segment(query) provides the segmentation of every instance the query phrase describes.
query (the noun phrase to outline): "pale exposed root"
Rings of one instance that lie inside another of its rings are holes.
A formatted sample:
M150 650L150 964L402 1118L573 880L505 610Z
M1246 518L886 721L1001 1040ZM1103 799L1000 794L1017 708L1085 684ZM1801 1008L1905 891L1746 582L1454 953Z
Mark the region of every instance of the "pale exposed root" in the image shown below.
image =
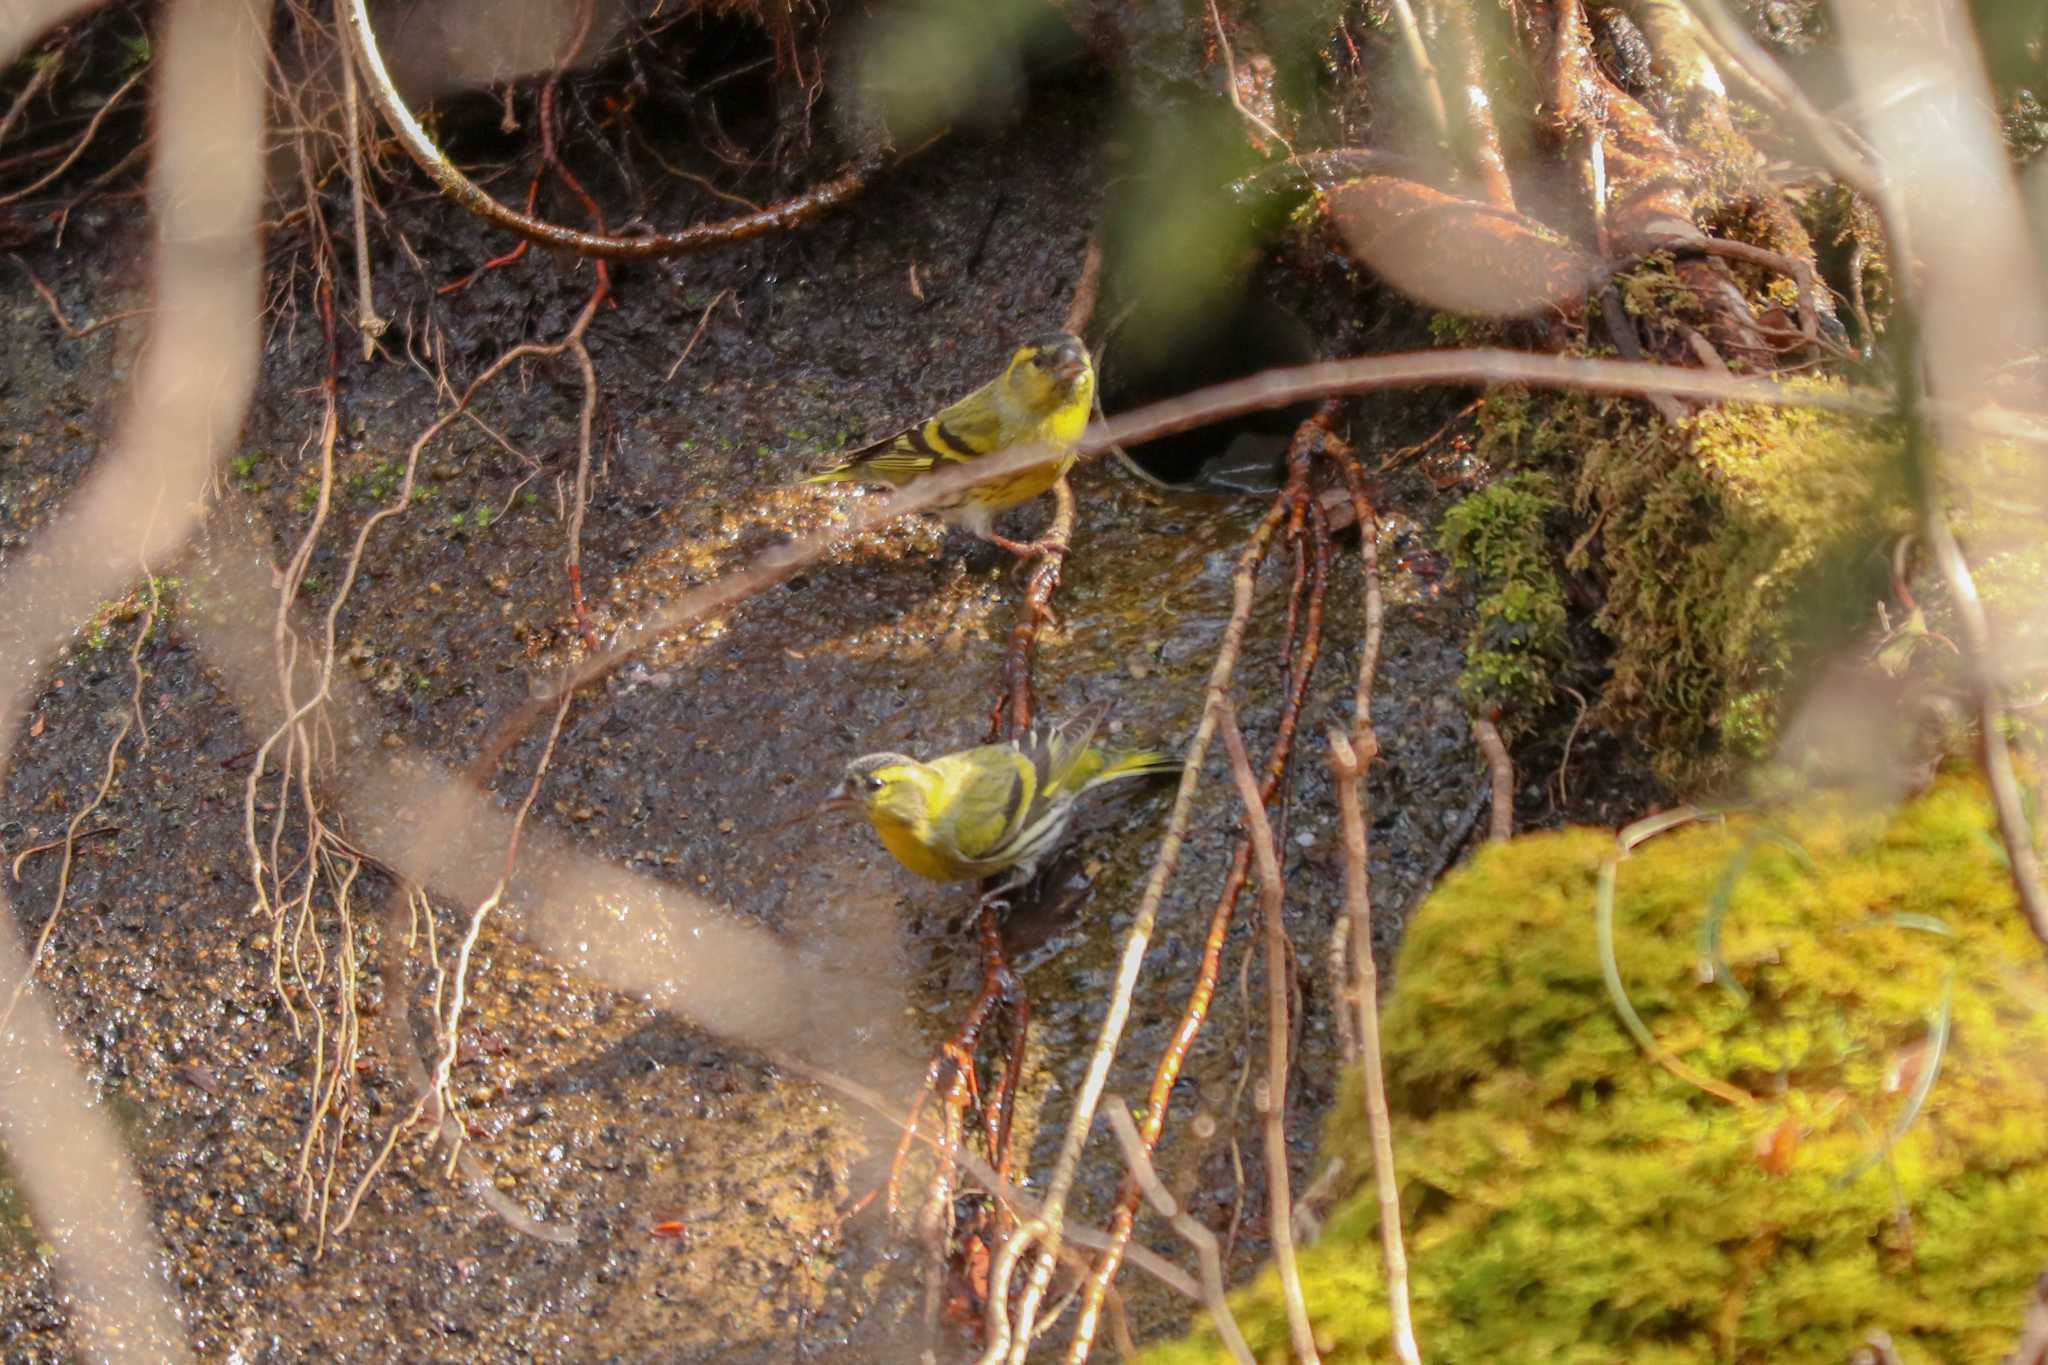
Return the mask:
M316 292L331 363L318 442L320 481L312 519L281 575L271 640L284 718L258 748L244 788L244 833L259 910L271 920L272 984L297 1031L311 1024L313 1073L309 1085L309 1120L301 1142L298 1176L308 1215L318 1224L322 1254L328 1231L347 1227L365 1190L412 1119L397 1124L357 1183L339 1222L330 1220L338 1159L355 1116L352 1081L361 1032L356 1007L359 974L351 896L361 864L324 820L315 775L336 751L327 712L337 661L338 621L362 570L371 537L382 523L410 508L421 455L429 443L466 412L481 388L519 359L574 355L585 386L579 424L579 454L566 557L577 615L589 637L580 594L580 529L588 492L598 382L582 338L608 292L604 279L565 335L555 343L516 345L491 364L411 446L393 499L367 517L355 536L315 651L306 654L289 618L334 505L334 446L337 438L334 305L330 266L335 255L309 169L313 159L301 148L306 210L315 241ZM278 798L266 840L259 831L257 793L276 751ZM472 938L455 968L449 1019L459 1020ZM487 1200L512 1224L530 1232L538 1225L508 1200ZM287 857L284 834L293 810L303 823L303 845ZM437 1018L446 981L432 938L432 911L426 911L430 955L435 957ZM459 1159L461 1129L450 1121L441 1130ZM446 1075L438 1072L421 1098L447 1093ZM323 888L334 918L325 925L315 909ZM416 922L423 907L409 891ZM472 931L488 913L480 907Z
M1256 863L1264 925L1267 1043L1267 1069L1258 1094L1267 1172L1268 1225L1297 1361L1302 1365L1317 1365L1320 1359L1301 1284L1291 1224L1291 1180L1284 1129L1290 1036L1291 953L1283 918L1284 885L1273 831L1232 708L1225 702L1220 725Z
M1119 1095L1106 1096L1103 1109L1130 1171L1149 1204L1195 1249L1201 1270L1203 1303L1236 1365L1256 1365L1254 1357L1228 1303L1223 1280L1220 1251L1214 1234L1180 1207L1154 1170L1146 1143L1141 1138L1127 1105Z
M120 750L132 730L140 733L142 749L147 750L148 740L141 704L144 676L139 653L153 631L158 616L160 601L154 577L145 575L149 588L149 603L140 620L128 655L133 677L129 708L122 713L115 735L109 744L102 778L89 802L80 808L68 823L61 843L62 853L52 906L30 952L21 978L17 981L4 1009L0 1009L0 1036L5 1036L24 992L29 988L46 952L65 905L80 831L85 822L103 803L121 769ZM14 860L14 876L18 880L26 850Z
M699 224L678 231L631 237L576 230L542 220L504 205L460 172L438 149L392 84L363 0L342 0L342 19L357 70L376 104L410 156L452 201L485 220L541 244L607 260L638 260L674 256L708 249L799 226L858 197L887 162L880 156L863 158L836 177L782 203L716 223Z
M1514 770L1509 752L1496 724L1487 715L1473 714L1470 723L1475 740L1485 758L1489 774L1491 798L1491 811L1488 837L1491 842L1503 842L1512 836L1514 823Z
M415 1103L391 1126L367 1169L357 1180L334 1230L338 1233L351 1226L364 1197L403 1136L431 1114L431 1121L448 1146L448 1171L470 1170L451 1077L460 1051L460 1027L469 992L471 959L485 923L509 890L524 826L550 762L573 696L565 695L560 702L528 789L515 814L503 869L497 883L472 911L451 965L436 971L433 996L439 1049L432 1073L415 1075ZM530 1236L559 1243L573 1242L573 1234L536 1221L494 1190L484 1201L509 1225ZM404 974L395 943L387 943L386 992L396 1004L406 996ZM393 1009L395 1045L409 1058L412 1054L406 1010ZM407 903L416 916L424 912L431 926L431 908L421 904L418 891L407 888ZM481 1195L490 1182L472 1178L471 1185Z
M91 144L101 124L127 93L137 85L150 68L146 64L136 71L103 102L69 150L56 166L28 185L7 194L0 194L0 207L19 201L55 182L82 157Z

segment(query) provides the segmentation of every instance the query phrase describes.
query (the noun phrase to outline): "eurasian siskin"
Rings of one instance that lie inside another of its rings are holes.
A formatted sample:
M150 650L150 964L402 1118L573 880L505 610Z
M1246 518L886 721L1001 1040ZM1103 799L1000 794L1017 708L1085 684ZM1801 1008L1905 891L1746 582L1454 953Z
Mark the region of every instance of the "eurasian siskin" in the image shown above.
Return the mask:
M828 807L862 807L885 847L909 870L936 881L965 880L1014 869L1011 885L1024 883L1062 836L1077 798L1093 788L1120 779L1180 770L1181 761L1151 750L1108 752L1091 743L1110 708L1103 702L1053 727L1035 727L1023 741L989 744L922 761L900 753L874 753L853 760Z
M1075 460L1074 446L1092 413L1096 377L1088 352L1081 340L1064 332L1045 335L1019 347L1001 375L924 421L890 437L839 456L836 463L804 482L876 482L902 487L943 464L958 464L1030 443L1041 443L1056 453L1049 461L964 490L958 502L942 510L947 520L1020 554L1032 549L993 533L994 515L1046 493Z

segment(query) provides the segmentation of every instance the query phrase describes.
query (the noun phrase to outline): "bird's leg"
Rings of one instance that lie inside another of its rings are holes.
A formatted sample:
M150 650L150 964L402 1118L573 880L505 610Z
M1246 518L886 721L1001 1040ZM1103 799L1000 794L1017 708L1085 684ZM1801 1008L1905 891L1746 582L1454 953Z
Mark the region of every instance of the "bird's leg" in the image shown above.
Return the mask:
M977 909L1001 909L1006 911L1009 907L1008 894L1029 883L1036 868L1024 867L1018 869L1011 877L980 896L977 902Z

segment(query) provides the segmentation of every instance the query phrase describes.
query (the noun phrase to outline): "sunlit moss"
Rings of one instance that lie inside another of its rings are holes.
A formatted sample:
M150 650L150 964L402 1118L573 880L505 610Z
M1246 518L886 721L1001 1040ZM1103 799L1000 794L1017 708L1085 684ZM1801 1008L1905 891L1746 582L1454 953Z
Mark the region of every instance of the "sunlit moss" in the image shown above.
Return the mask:
M1952 776L1890 815L1836 803L1781 816L1694 825L1649 841L1618 868L1616 962L1634 1006L1663 1045L1698 1072L1755 1096L1746 1108L1713 1097L1653 1064L1622 1027L1604 987L1593 927L1596 873L1616 843L1601 830L1546 832L1490 848L1440 886L1411 924L1383 1025L1417 1332L1427 1360L1842 1362L1877 1327L1891 1333L1905 1362L1994 1360L2011 1345L2036 1275L2048 1206L2048 970L2013 901L1987 803L1974 780ZM1376 1210L1360 1108L1353 1094L1337 1107L1324 1142L1359 1182L1302 1258L1302 1285L1328 1362L1389 1359ZM1237 1296L1236 1313L1263 1360L1283 1358L1289 1333L1271 1273ZM1222 1358L1207 1327L1147 1358L1172 1363ZM1704 979L1703 929L1717 913L1722 955L1737 991Z
M1445 514L1440 537L1454 568L1475 578L1479 592L1461 685L1468 702L1486 711L1498 710L1511 724L1542 711L1555 691L1553 676L1566 649L1566 609L1550 543L1553 526L1565 511L1552 478L1542 473L1522 473L1508 477L1460 501Z
M1572 503L1581 524L1592 528L1567 567L1596 575L1606 587L1597 625L1613 640L1612 675L1600 698L1600 719L1639 738L1662 775L1684 785L1710 780L1771 747L1787 687L1806 661L1845 642L1868 624L1887 587L1885 546L1913 523L1904 497L1900 442L1887 426L1817 410L1736 405L1705 409L1674 427L1632 400L1505 391L1489 397L1482 421L1480 452L1496 464L1551 469L1572 480Z

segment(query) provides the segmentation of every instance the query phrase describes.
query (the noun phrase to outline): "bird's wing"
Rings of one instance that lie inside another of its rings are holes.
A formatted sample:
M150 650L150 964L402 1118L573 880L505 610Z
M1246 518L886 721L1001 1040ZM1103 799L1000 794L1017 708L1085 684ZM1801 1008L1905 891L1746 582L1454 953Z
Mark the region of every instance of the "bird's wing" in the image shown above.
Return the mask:
M1060 791L1076 791L1086 780L1091 741L1109 713L1111 703L1103 701L1093 704L1056 725L1034 728L1020 747L1037 772L1041 791L1049 795Z
M1013 745L991 745L938 759L932 765L941 773L942 787L931 803L938 812L936 836L951 845L964 861L1001 865L1001 852L1026 825L1042 794L1037 770Z
M888 437L838 455L831 466L810 478L810 483L869 479L900 485L932 469L940 461L964 462L1001 445L1001 418L988 384L926 420Z
M1013 434L1005 430L1002 406L998 400L996 379L942 410L924 426L924 432L933 444L948 447L946 458L964 460L995 452L1008 444Z

